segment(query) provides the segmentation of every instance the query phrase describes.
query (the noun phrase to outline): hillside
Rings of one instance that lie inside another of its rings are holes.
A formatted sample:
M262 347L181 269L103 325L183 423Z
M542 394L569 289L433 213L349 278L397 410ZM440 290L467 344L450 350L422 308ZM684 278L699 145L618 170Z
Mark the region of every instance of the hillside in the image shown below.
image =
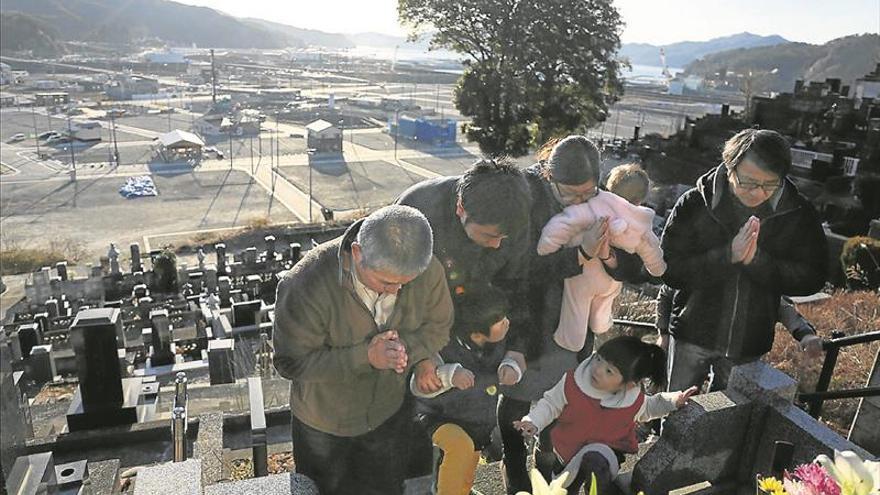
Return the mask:
M226 48L280 48L286 46L285 37L261 27L252 25L209 8L189 6L165 0L4 0L2 6L4 13L18 12L32 16L57 29L59 39L126 43L145 38L158 38L170 44L206 46ZM25 44L28 39L26 31L23 38L10 36L11 42Z
M840 78L847 84L864 75L871 72L880 60L880 35L874 34L848 36L831 41L823 45L813 45L805 43L788 43L783 45L731 50L709 55L688 65L686 69L686 74L713 77L715 73L730 72L744 74L750 71L757 74L765 74L762 78L765 90L776 91L791 91L796 79L814 80L823 80L831 77ZM778 70L775 74L769 75L774 69Z
M618 53L622 57L628 58L632 64L659 66L660 62L660 48L665 49L668 67L683 67L696 60L712 53L734 49L777 45L789 42L778 35L764 36L744 32L737 34L701 42L687 41L664 45L656 45L641 43L624 43Z
M356 45L345 35L300 28L255 18L245 18L240 20L248 25L256 27L260 29L264 29L286 40L286 45L292 47L320 46L330 48L351 48Z
M53 57L64 53L64 48L58 40L58 32L46 23L35 17L19 13L0 13L0 51L4 52L13 51L31 50L36 57Z

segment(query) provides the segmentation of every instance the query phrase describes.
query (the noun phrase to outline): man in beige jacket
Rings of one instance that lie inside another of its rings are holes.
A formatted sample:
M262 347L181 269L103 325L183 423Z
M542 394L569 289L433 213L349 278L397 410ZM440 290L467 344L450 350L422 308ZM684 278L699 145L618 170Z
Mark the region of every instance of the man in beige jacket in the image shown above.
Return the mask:
M396 205L383 208L352 225L342 237L315 247L291 270L282 274L278 289L274 335L275 365L281 375L291 380L291 398L293 448L297 471L315 480L322 494L374 494L391 495L401 493L409 411L403 406L409 370L413 367L417 381L435 370L428 359L447 343L454 314L443 269L432 255L432 231L425 217L414 208Z

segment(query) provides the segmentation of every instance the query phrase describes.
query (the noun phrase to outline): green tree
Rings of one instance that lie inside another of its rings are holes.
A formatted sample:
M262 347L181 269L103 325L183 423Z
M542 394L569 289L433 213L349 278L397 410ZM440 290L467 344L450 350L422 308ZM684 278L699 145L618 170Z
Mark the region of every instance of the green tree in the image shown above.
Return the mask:
M441 0L399 0L398 9L401 22L412 29L411 38L418 38L420 30L431 29L431 47L442 47L466 55L465 70L455 90L455 103L460 112L473 120L465 129L466 136L479 143L482 151L490 155L524 155L530 147L551 137L582 129L604 119L608 104L616 100L623 91L615 52L619 49L622 20L609 0L473 0L461 2Z

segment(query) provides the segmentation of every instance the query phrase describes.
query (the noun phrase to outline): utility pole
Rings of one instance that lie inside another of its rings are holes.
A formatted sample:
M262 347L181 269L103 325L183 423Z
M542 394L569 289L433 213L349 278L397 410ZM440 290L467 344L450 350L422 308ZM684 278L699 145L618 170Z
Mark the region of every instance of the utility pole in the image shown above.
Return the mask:
M117 167L120 165L117 136L116 132L115 117L115 112L111 109L110 113L111 121L111 138L113 145L114 162Z
M232 131L232 127L230 127L228 133L229 131L229 157L230 171L233 167L233 152Z
M216 74L214 54L214 49L210 49L211 61L211 73L212 95L212 103L216 103Z
M40 154L40 149L38 133L37 127L35 110L34 105L31 106L34 129L34 137L36 149L37 156L39 160Z
M71 160L71 182L76 182L76 171L75 152L73 146L73 136L70 117L69 112L67 115L68 139L68 145L70 150Z

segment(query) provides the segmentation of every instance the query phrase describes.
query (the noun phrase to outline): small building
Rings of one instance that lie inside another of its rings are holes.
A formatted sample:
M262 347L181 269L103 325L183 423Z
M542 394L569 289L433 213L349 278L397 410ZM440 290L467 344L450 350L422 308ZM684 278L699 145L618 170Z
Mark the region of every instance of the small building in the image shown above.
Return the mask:
M16 95L12 94L13 93L0 92L0 107L5 107L14 106L16 103Z
M100 141L102 138L101 134L102 132L102 127L99 121L84 121L78 123L72 127L72 137L80 141Z
M34 96L36 106L52 106L65 105L69 103L69 93L65 92L46 92L44 93L36 93Z
M308 148L313 149L319 152L342 152L342 131L338 128L329 122L320 119L310 123L306 126L307 134L307 144Z
M158 154L166 162L174 161L183 159L187 160L200 158L205 144L203 140L194 134L183 130L177 129L160 136L156 139L159 145Z
M123 100L142 99L146 97L158 95L160 86L158 80L144 77L126 75L118 79L112 84L106 88L106 94L111 98L117 100Z
M398 138L408 139L437 145L441 145L455 142L457 125L456 120L433 117L417 117L404 115L400 115L396 124L394 121L389 122L389 134Z

